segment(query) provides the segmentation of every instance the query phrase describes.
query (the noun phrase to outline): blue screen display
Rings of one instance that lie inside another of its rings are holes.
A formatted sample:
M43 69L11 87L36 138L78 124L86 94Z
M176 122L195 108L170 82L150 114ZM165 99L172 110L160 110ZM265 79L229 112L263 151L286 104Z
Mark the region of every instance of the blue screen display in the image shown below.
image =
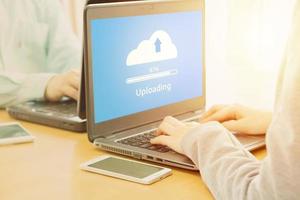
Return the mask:
M92 20L91 25L92 61L95 123L99 123L126 116L136 113L202 96L202 88L203 58L202 50L203 34L202 13L199 11L191 11L189 12L183 12L163 14Z

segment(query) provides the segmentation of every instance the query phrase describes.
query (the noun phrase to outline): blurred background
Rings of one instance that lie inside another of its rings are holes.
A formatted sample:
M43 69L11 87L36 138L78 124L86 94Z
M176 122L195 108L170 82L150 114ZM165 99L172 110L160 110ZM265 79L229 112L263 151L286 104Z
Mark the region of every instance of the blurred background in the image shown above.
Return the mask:
M206 0L206 59L207 81L207 102L208 106L221 103L239 103L259 108L272 109L274 101L277 75L289 33L289 29L291 25L291 18L293 14L293 7L295 0ZM82 38L82 16L85 0L61 0L73 29L81 41Z

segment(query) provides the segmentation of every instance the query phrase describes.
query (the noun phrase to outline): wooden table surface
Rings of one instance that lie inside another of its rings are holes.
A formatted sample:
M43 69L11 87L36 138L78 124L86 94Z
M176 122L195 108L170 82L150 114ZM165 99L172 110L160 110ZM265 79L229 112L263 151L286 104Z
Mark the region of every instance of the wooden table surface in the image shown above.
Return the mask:
M59 199L67 200L71 199L80 200L120 200L124 199L155 200L192 200L213 199L209 191L201 179L199 173L181 169L173 168L173 175L163 180L149 186L142 185L126 181L87 172L79 169L79 165L102 154L109 154L95 148L88 140L86 134L80 134L35 124L21 121L20 123L32 133L36 138L33 143L3 146L0 147L0 200L13 200L17 199L28 200L42 199L61 200ZM0 113L0 123L16 121L8 116L6 112L2 110ZM262 159L266 153L264 148L253 152L257 158Z

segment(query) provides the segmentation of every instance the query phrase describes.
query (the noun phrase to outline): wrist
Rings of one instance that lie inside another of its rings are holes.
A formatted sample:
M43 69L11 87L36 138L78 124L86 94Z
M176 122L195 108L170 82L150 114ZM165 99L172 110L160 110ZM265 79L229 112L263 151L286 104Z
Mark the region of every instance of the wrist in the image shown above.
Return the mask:
M55 80L58 75L54 74L56 75L51 76L47 81L46 86L44 92L44 99L50 101L54 101L54 96L53 91L56 90L52 88L55 87L52 85L56 82Z

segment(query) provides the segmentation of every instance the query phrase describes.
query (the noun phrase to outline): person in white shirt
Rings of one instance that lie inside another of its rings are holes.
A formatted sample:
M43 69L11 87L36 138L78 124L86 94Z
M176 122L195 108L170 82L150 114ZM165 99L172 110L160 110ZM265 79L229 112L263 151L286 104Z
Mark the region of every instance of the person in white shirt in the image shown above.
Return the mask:
M51 101L59 101L63 96L67 96L77 100L78 96L78 90L80 77L79 73L79 69L81 65L81 46L80 42L72 31L65 17L61 3L57 0L0 0L0 108L28 100L39 99L43 99Z
M203 115L200 123L190 123L186 124L171 117L166 117L160 126L158 132L159 136L152 140L151 143L167 145L178 152L187 155L197 166L201 174L202 179L206 183L212 194L217 199L251 199L255 200L264 199L285 199L290 200L295 199L299 199L300 195L300 52L300 1L297 1L295 8L295 13L292 33L289 40L285 56L279 78L275 108L273 114L266 112L255 110L238 105L226 106L215 106ZM236 138L227 130L238 132L252 134L259 134L266 133L266 142L267 156L261 161L257 160L252 154L245 150Z

